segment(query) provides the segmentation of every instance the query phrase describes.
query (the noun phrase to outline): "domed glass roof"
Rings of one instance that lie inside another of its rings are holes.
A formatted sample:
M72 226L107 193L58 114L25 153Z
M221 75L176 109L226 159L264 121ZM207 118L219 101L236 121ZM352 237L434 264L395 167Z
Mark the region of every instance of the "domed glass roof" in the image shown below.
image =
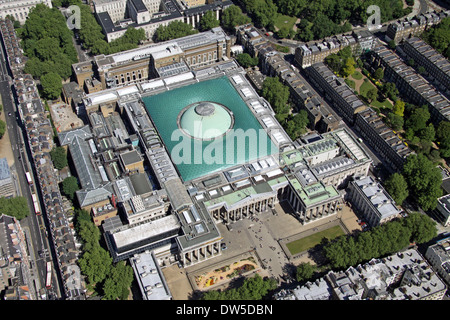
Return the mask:
M190 105L183 109L180 113L178 124L179 128L188 135L195 139L210 140L223 135L232 128L234 121L232 112L224 106L217 103L206 101L197 102Z

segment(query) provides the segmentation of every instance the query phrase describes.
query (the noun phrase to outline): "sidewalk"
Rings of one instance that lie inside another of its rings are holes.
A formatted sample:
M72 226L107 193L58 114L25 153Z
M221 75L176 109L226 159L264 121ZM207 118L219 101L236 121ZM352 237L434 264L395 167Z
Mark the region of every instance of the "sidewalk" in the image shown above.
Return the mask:
M10 168L14 165L14 158L9 137L9 128L7 127L4 135L0 140L0 157L6 157ZM0 119L6 122L6 113L2 111L0 117ZM3 105L3 103L0 95L0 101ZM13 115L10 116L13 117Z

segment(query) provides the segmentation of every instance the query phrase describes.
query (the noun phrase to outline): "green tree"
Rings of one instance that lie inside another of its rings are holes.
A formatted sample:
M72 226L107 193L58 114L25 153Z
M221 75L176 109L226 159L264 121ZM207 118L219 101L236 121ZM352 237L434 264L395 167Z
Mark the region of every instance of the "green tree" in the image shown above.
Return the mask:
M439 148L442 156L445 157L450 157L450 122L446 121L441 121L438 126L436 132L436 138L439 144Z
M250 15L255 26L259 28L264 27L273 30L275 25L276 20L278 16L278 8L275 3L271 0L242 0L242 4L243 3L248 14Z
M421 154L416 155L415 154L408 156L408 157L403 168L403 175L407 183L410 194L421 207L425 211L434 209L437 204L437 200L442 194L441 183L442 185L442 177L439 169L425 156Z
M405 116L404 115L405 106L405 102L399 99L400 100L396 100L394 104L393 109L392 108L393 113L401 117Z
M366 97L369 101L370 102L371 102L377 98L378 94L378 90L374 87L370 88L366 93Z
M430 28L426 31L422 33L421 37L429 44L439 52L443 54L446 58L450 58L450 50L447 48L450 48L450 18L447 17L443 19L437 24Z
M53 163L56 169L60 170L67 166L68 164L67 156L66 151L64 147L56 147L50 151L50 155Z
M388 43L388 47L392 50L395 50L396 48L396 44L394 40L390 40Z
M344 77L346 77L354 73L355 71L355 65L356 63L353 57L350 57L344 60L345 61L341 69L340 74Z
M307 9L307 4L308 4L306 0L276 0L275 2L278 8L278 10L281 14L291 16L299 16L303 10Z
M264 298L270 291L275 289L277 285L275 279L269 278L263 278L258 274L253 275L255 276L249 278L245 278L242 285L238 288L233 288L222 291L217 291L211 290L204 293L201 298L203 300L260 300Z
M72 176L65 178L62 183L62 188L65 195L66 195L72 200L74 199L75 193L79 188L78 182L76 177Z
M399 173L394 173L386 180L385 185L386 191L390 194L397 204L402 205L403 201L407 198L409 194L408 187L407 183L404 177Z
M429 123L427 126L419 131L419 137L423 140L425 140L431 142L435 140L435 129L432 123Z
M405 124L407 128L413 130L414 133L418 132L422 129L426 128L427 123L430 118L430 114L427 107L425 106L423 107L415 108L411 113L407 120Z
M2 120L0 120L0 140L3 137L6 131L6 122Z
M381 68L377 68L373 75L373 76L376 80L380 80L383 79L384 75L384 70Z
M290 33L290 32L289 28L288 28L284 26L282 27L277 31L276 32L277 37L281 39L284 39L289 37Z
M240 65L244 68L254 67L254 66L258 65L259 60L258 57L252 57L247 53L241 53L243 54L238 54L236 57L236 59Z
M105 280L103 284L104 300L115 300L117 299L126 300L128 296L130 287L133 280L133 270L130 266L125 264L126 263L122 261L116 264L116 265L111 267L110 271L108 272L108 276Z
M314 34L312 30L313 23L308 20L309 19L303 18L302 17L301 21L298 26L298 30L296 36L297 39L306 42L308 42L314 39Z
M157 42L165 41L182 37L198 33L198 30L193 29L192 25L179 21L172 21L167 26L161 25L156 29L154 36L154 41Z
M230 31L234 31L235 26L243 25L247 24L251 22L251 19L247 16L243 14L241 8L235 5L231 5L231 6L223 10L222 15L220 19L222 27L227 30Z
M306 263L304 262L299 265L298 264L296 271L296 278L298 282L300 282L308 280L312 277L316 269L316 267L308 262Z
M424 75L426 73L426 69L422 66L419 66L417 70L419 74Z
M28 216L30 212L26 198L22 196L19 196L11 198L0 197L0 213L10 216L14 216L19 221L24 218Z
M60 77L65 79L69 78L72 72L71 64L78 62L77 54L72 41L72 32L67 27L65 18L57 8L50 8L43 4L39 4L32 8L24 25L20 30L19 34L22 40L22 45L25 55L30 59L26 64L26 72L30 72L33 76L39 78L43 75L50 72L57 73Z
M109 254L109 252L102 248L98 244L89 250L84 252L82 256L78 261L80 268L81 272L86 276L89 283L94 284L99 283L105 280L109 274L111 267L112 263L112 259Z
M199 23L199 27L200 31L206 31L219 26L220 25L220 21L216 19L216 16L214 11L207 11L201 18Z
M83 245L83 250L86 251L91 251L94 247L98 246L101 234L97 226L94 224L89 215L89 220L82 220L78 221L78 235L82 241Z
M56 73L54 72L50 72L48 73L47 73L41 77L41 83L43 90L43 94L45 98L50 99L56 99L60 97L62 90L62 80L60 76Z
M409 229L411 235L410 242L415 242L418 244L425 243L429 241L437 236L437 232L436 223L429 217L427 215L416 212L412 212L414 213L409 214L405 222L406 227Z
M394 112L389 112L387 116L386 117L387 124L393 129L396 130L402 130L403 128L404 123L404 119L403 117L393 113Z
M340 57L336 54L329 54L325 59L326 64L335 72L339 72L341 70L342 66L342 62Z
M309 121L307 113L305 110L300 110L299 113L298 113L294 116L289 115L284 122L282 122L284 128L292 140L296 140L298 138L303 134L306 132L306 126L308 125Z
M380 89L383 94L390 99L394 101L397 100L397 97L399 93L398 89L397 89L395 84L391 82L385 82L381 87Z
M287 104L289 97L289 91L288 87L284 85L279 81L278 77L266 77L263 82L262 89L262 95L271 105L275 112L281 114L288 113L289 107Z

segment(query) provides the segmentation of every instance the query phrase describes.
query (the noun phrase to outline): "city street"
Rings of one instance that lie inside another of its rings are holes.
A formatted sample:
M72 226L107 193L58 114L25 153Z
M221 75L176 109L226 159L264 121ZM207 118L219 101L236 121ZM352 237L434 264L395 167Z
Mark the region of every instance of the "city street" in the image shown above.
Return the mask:
M45 228L42 218L35 215L33 209L33 202L31 196L31 191L25 175L25 171L31 171L32 165L27 154L28 150L24 144L19 114L18 115L11 88L12 86L11 78L8 73L8 68L4 56L3 44L0 43L1 47L0 54L1 54L0 73L0 91L8 134L9 142L12 152L12 163L11 170L13 174L17 179L16 181L20 187L19 190L19 195L24 196L27 200L30 211L29 216L21 220L21 224L24 229L27 237L31 237L30 241L34 250L29 252L31 263L33 279L37 293L41 287L45 287L46 261L45 257L39 257L38 252L43 252L46 248L48 251L48 244L45 233Z

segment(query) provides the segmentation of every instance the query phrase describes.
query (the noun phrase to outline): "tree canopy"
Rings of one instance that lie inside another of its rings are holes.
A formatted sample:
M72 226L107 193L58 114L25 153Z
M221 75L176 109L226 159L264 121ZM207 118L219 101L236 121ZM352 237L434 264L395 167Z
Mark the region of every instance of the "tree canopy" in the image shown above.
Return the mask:
M0 120L0 140L3 137L6 131L6 122L2 120Z
M38 4L32 8L24 25L18 33L22 40L22 46L25 54L29 59L26 64L25 72L29 73L38 78L49 72L53 72L59 75L63 79L69 78L72 72L71 67L72 64L78 62L77 54L72 41L72 32L67 27L65 18L57 8L50 8L43 4Z
M438 126L436 132L436 138L440 145L439 146L440 151L442 156L445 157L450 157L450 122L446 121L441 121Z
M75 196L75 192L80 189L79 188L78 181L76 177L72 176L65 178L62 183L62 189L65 195L69 197L72 201L73 200Z
M236 57L237 62L244 68L254 67L254 66L258 65L259 60L258 57L252 57L247 53L241 53L243 54L238 54Z
M437 230L434 221L426 215L417 212L413 212L403 219L391 221L375 227L371 230L354 235L343 235L324 245L323 252L329 263L332 268L344 268L368 261L373 258L379 258L405 249L409 244L414 242L418 244L425 243L437 236Z
M64 147L56 147L50 151L50 155L53 163L56 169L60 170L67 166L68 164L67 156L66 151Z
M317 267L309 262L302 262L297 266L296 273L296 278L298 282L306 281L310 279L313 275Z
M0 197L0 213L15 217L19 221L24 218L27 217L30 212L26 198L22 196L21 196L10 198Z
M439 169L423 154L411 154L407 159L402 172L408 185L408 189L412 197L420 206L425 211L430 210L435 208L437 204L437 198L443 195L441 187L442 183L442 177Z
M201 18L199 24L199 30L203 32L219 26L220 25L220 21L216 19L216 16L215 11L207 11Z
M251 19L247 16L243 14L241 8L235 5L231 5L231 6L223 10L222 15L220 19L221 24L223 28L229 31L233 31L236 26L243 25L251 22Z
M243 0L241 1L247 13L251 18L256 27L262 28L263 27L267 28L270 30L274 30L275 23L278 16L278 8L276 4L271 0Z
M287 86L283 85L277 77L266 77L263 82L262 89L262 96L269 102L276 113L283 114L288 113L289 109L288 105L287 105L289 97L289 90Z
M172 21L167 26L161 25L156 29L153 39L156 42L160 42L178 38L198 33L199 30L193 29L192 25L179 21Z
M399 173L394 173L386 180L385 185L386 190L392 197L398 205L402 205L403 201L407 198L409 194L408 187L407 183L404 177Z
M430 44L434 48L439 52L443 54L447 59L450 59L450 18L448 17L441 20L439 24L433 26L427 30L423 32L421 36L423 40Z
M133 280L133 271L131 267L123 262L120 262L114 265L111 257L108 251L101 247L99 242L100 238L100 232L98 228L92 221L88 212L77 208L75 217L76 221L75 227L78 235L81 238L83 255L78 261L82 273L86 276L89 287L97 293L102 295L105 300L127 299L129 293L129 289Z
M221 291L213 290L205 292L202 296L201 300L262 300L270 291L275 289L277 285L276 280L271 278L267 278L263 279L259 274L255 274L253 277L245 278L245 279L241 287L237 288L232 288L227 290Z
M381 23L396 19L411 13L411 7L403 8L403 1L399 0L376 0L369 2L361 0L313 0L309 1L303 0L274 0L280 14L298 17L302 20L298 27L297 38L302 41L318 40L331 35L347 32L351 30L351 25L366 24L370 14L367 13L368 6L372 4L380 7Z
M44 98L49 99L56 99L60 97L62 90L62 80L58 73L52 71L42 75L41 79L41 83L43 91L42 91Z

